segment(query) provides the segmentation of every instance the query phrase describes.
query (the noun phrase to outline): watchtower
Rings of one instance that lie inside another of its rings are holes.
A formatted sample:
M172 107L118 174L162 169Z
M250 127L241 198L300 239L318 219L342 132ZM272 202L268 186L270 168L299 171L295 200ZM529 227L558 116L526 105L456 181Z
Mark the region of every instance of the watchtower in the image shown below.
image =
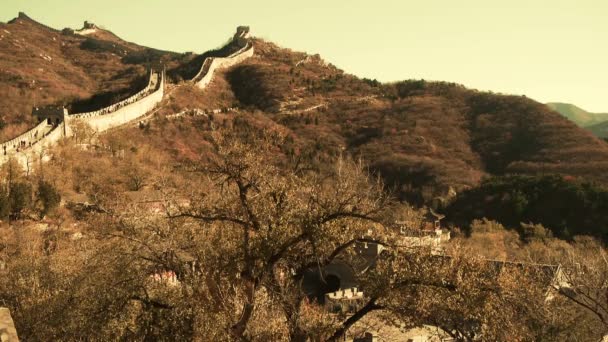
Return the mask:
M248 38L250 31L250 27L248 26L239 26L237 27L237 31L233 37L233 41L240 47L244 47L246 46L248 42Z
M41 121L46 120L49 125L58 125L64 121L65 116L67 116L68 112L66 108L61 106L46 106L44 107L34 107L32 110L32 115L38 119L38 122L43 122Z

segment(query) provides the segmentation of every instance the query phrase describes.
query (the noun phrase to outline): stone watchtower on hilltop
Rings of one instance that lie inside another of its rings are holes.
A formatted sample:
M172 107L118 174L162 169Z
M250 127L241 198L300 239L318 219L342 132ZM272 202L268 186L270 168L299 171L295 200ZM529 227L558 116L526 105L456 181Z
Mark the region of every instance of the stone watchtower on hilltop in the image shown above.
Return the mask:
M98 27L93 23L86 21L84 21L83 29L97 29Z
M248 43L248 39L250 31L250 27L248 26L239 26L237 27L237 31L233 37L233 41L236 42L239 47L245 47Z

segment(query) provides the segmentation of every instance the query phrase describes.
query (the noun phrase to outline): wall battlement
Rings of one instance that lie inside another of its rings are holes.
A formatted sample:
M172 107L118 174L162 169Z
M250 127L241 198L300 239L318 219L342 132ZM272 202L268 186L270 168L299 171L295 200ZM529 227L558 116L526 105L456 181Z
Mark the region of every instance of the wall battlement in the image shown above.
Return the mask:
M32 146L38 141L42 139L53 129L52 125L47 123L47 121L41 121L38 125L26 132L20 135L19 136L1 144L0 145L0 154L6 156L26 149Z
M121 108L134 103L149 95L156 90L159 83L159 75L154 73L153 71L150 71L149 79L148 83L144 89L126 99L119 102L98 110L89 112L69 114L72 119L74 117L79 118L88 118L96 116L108 114L116 111Z
M68 116L68 126L76 120L84 122L98 132L101 132L124 124L137 119L143 116L148 112L152 110L156 105L162 101L164 95L165 79L164 71L159 73L152 72L150 78L148 85L145 89L127 99L109 107L97 112L71 115Z
M237 43L238 46L242 48L246 46L248 44L249 40L248 40L250 29L248 26L239 26L238 28L237 26L237 31L233 37L233 41Z
M348 288L325 294L324 298L325 302L325 306L328 311L335 313L354 312L360 308L363 304L364 298L364 294L355 287L351 288Z

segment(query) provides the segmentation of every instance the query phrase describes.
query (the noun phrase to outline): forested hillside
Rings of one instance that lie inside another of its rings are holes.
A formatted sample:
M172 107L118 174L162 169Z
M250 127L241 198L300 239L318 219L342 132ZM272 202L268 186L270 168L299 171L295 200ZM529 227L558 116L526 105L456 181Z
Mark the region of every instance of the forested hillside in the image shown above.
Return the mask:
M538 223L548 228L554 236L569 240L578 235L591 235L608 242L608 191L593 184L580 182L573 179L556 176L540 176L534 177L514 176L492 178L483 182L479 187L462 193L456 199L446 210L449 219L460 226L467 227L475 219L483 217L498 221L509 227L519 228L522 234L526 234L524 227L526 223Z
M541 104L526 98L470 90L456 84L418 80L384 84L371 80L359 79L325 63L317 56L309 56L276 47L271 43L256 41L259 57L237 67L228 74L228 80L236 97L242 104L262 111L275 122L290 129L299 140L324 154L335 155L342 153L363 157L397 192L400 198L419 204L448 196L450 187L457 191L474 186L486 175L553 173L606 183L608 179L604 170L608 170L608 145Z

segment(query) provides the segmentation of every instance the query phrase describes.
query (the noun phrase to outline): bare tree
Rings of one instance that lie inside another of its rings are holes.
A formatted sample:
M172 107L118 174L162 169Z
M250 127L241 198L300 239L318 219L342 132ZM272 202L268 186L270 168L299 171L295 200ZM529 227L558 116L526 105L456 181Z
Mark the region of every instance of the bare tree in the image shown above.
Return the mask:
M569 250L568 256L564 261L561 275L560 282L555 285L558 292L570 301L583 308L593 315L601 324L604 330L603 334L608 333L608 256L604 248L596 241L590 238L578 238L575 247Z
M403 320L418 324L434 324L444 328L458 338L473 339L481 335L502 338L518 330L530 332L513 324L512 329L501 329L498 318L510 318L526 304L530 307L543 301L546 287L530 286L525 302L514 301L507 294L512 294L518 283L512 279L529 279L515 272L499 277L477 260L469 260L464 256L439 257L424 249L399 248L399 236L386 223L393 220L393 203L383 190L382 184L372 177L360 163L341 159L334 167L323 173L305 171L301 164L296 166L280 154L281 138L269 134L245 144L239 139L217 135L215 142L215 154L209 164L196 166L192 171L196 174L203 193L190 199L190 204L170 214L172 220L195 221L202 229L220 234L223 254L230 262L202 265L203 268L221 268L219 277L226 279L222 283L236 285L239 305L228 330L232 337L239 340L247 340L255 336L253 325L260 324L256 308L263 307L282 314L286 323L286 333L291 341L304 341L311 338L336 341L344 337L346 332L372 312L381 311ZM315 323L311 322L308 296L301 287L306 271L319 270L322 276L324 267L353 253L356 243L373 243L382 245L387 249L371 270L357 277L367 301L354 312ZM480 302L487 302L484 318L475 313ZM503 311L497 309L501 304Z
M10 306L25 339L79 340L86 339L164 340L170 332L173 340L258 341L340 340L364 326L400 325L411 328L425 324L437 326L458 340L558 340L565 335L555 335L565 320L573 330L579 321L569 320L573 311L564 311L559 300L545 302L546 286L540 286L533 272L516 268L503 273L480 258L471 257L467 250L453 249L450 256L432 254L430 249L401 246L399 232L389 225L397 218L416 221L420 219L395 210L393 202L377 179L371 176L361 163L342 158L320 171L282 153L283 138L277 134L238 138L217 130L211 155L199 163L173 169L170 179L165 177L157 183L162 187L164 215L151 211L147 203L130 203L100 179L87 186L87 191L104 210L88 212L81 219L87 224L81 239L75 241L59 232L53 233L54 249L44 252L44 243L28 236L0 235L0 243L11 277L0 277L0 302ZM355 272L356 283L365 294L361 304L349 311L337 314L329 313L303 285L311 274L319 275L319 282L329 283L325 270L332 264L357 261L357 248L365 243L379 245L385 249L364 272ZM28 234L23 229L12 234Z
M248 144L217 135L216 140L216 155L208 166L197 167L194 171L200 174L204 191L200 196L192 199L190 208L183 208L170 216L174 219L194 219L204 226L233 232L225 235L224 244L234 245L234 270L238 275L238 283L243 294L243 303L239 315L230 328L231 335L238 339L245 339L248 324L254 315L258 293L264 291L279 304L288 323L289 334L292 340L303 340L307 334L299 325L299 308L306 297L300 288L301 281L305 271L312 267L322 267L332 262L340 252L351 246L365 235L371 223L382 220L382 215L390 206L389 198L383 193L381 184L368 176L364 169L352 162L341 159L330 174L325 175L309 172L297 167L293 169L280 164L286 161L280 157L280 138L267 135Z

